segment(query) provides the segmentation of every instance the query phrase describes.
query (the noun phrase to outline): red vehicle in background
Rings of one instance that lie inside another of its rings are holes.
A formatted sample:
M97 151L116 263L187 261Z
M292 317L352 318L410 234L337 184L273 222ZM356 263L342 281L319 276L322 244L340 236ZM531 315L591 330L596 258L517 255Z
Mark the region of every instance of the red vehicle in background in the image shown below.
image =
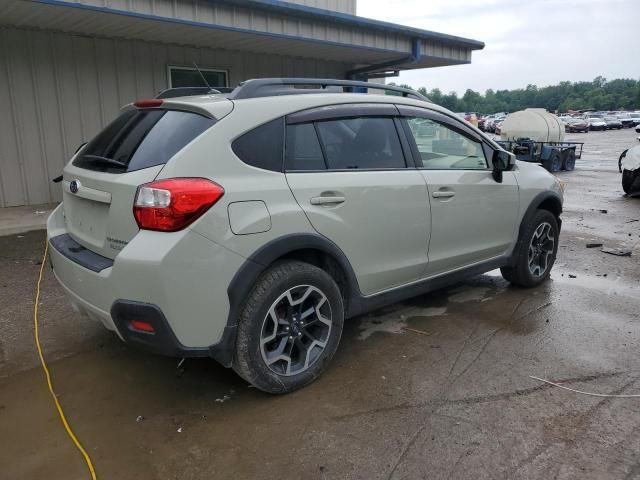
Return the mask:
M571 118L564 121L565 125L565 131L568 133L578 133L583 132L585 133L589 131L590 127L589 122L584 119L580 118Z

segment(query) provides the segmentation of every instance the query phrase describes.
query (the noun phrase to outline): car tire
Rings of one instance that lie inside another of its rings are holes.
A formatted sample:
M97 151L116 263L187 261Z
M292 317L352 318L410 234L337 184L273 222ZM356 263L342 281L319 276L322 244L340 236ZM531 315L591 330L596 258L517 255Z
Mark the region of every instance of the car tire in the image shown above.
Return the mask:
M631 195L631 191L633 190L633 182L637 179L635 178L640 178L639 174L635 171L631 170L627 170L626 167L622 172L622 189L627 195Z
M552 173L560 171L562 166L562 158L560 152L554 149L551 153L548 159L543 162L543 167Z
M562 170L571 171L575 170L575 164L576 158L575 151L572 149L568 149L564 154L564 156L562 164Z
M325 271L313 265L297 261L284 261L275 264L262 274L251 291L240 314L233 367L240 376L262 391L274 394L282 394L302 388L317 379L326 368L336 352L342 333L344 318L344 302L339 288L333 278Z
M550 212L546 210L537 210L532 218L524 227L513 254L513 265L508 267L502 267L501 272L503 277L512 284L525 288L537 287L548 278L555 261L558 247L559 229L556 217ZM546 236L552 237L552 244Z

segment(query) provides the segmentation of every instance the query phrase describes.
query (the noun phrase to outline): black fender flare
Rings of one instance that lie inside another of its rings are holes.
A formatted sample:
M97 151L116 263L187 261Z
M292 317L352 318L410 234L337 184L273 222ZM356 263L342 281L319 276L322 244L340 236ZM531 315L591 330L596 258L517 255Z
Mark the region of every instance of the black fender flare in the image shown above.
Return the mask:
M342 269L345 275L347 291L344 296L348 299L361 297L360 291L356 277L352 267L346 256L336 244L324 236L313 233L300 233L281 236L270 241L251 254L235 274L227 289L229 301L229 313L227 319L227 323L220 341L209 348L210 356L226 367L232 367L239 313L244 301L253 287L259 276L276 260L288 254L301 250L311 249L320 251L330 256Z
M559 194L552 191L547 191L545 192L541 192L536 195L529 204L520 223L518 233L518 239L511 255L511 259L509 263L513 265L514 257L514 252L518 251L521 244L523 231L525 227L532 219L535 213L544 202L551 201L556 210L555 214L558 224L558 228L561 228L561 223L560 215L562 212L562 199Z

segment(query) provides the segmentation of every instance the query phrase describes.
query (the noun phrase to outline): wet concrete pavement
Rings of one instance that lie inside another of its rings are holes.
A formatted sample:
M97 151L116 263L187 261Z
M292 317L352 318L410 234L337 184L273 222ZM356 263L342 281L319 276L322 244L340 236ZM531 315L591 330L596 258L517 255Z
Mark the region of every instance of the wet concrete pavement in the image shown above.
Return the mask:
M618 153L635 142L635 132L624 130L570 135L588 143L575 171L558 174L567 185L563 230L556 267L551 280L535 290L512 288L496 272L347 322L340 350L327 372L314 384L290 395L274 397L255 391L231 372L206 359L186 360L179 369L177 360L151 356L126 347L101 327L79 317L70 307L49 270L43 286L41 334L60 400L73 426L91 454L100 479L180 479L221 478L256 479L585 478L640 478L640 399L589 397L543 384L528 376L547 378L579 390L611 394L640 394L640 199L623 198L617 168ZM33 346L31 317L33 292L43 238L42 232L0 238L0 451L1 479L89 478L81 457L66 437L48 395ZM632 257L616 257L585 246L589 242L633 250Z

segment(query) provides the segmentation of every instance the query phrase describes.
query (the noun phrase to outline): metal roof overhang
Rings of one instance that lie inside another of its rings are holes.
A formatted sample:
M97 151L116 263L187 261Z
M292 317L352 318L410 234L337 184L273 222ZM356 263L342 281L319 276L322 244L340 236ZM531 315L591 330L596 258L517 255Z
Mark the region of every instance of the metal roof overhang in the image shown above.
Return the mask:
M410 51L390 49L289 35L162 16L59 0L0 0L0 25L68 32L81 35L123 38L202 47L283 55L338 62L350 65L373 65L399 62L395 69L422 68L469 63L466 58L454 58L450 56L422 55L409 65L405 62ZM252 6L260 8L278 8L288 14L307 15L311 9L311 16L322 15L339 23L354 21L360 27L375 30L394 28L396 33L404 31L408 40L418 39L425 40L423 34L436 35L440 43L460 46L460 41L473 42L466 47L470 50L480 49L485 45L480 42L424 31L387 23L305 7L299 8L285 2L254 2ZM221 3L234 3L227 0Z

